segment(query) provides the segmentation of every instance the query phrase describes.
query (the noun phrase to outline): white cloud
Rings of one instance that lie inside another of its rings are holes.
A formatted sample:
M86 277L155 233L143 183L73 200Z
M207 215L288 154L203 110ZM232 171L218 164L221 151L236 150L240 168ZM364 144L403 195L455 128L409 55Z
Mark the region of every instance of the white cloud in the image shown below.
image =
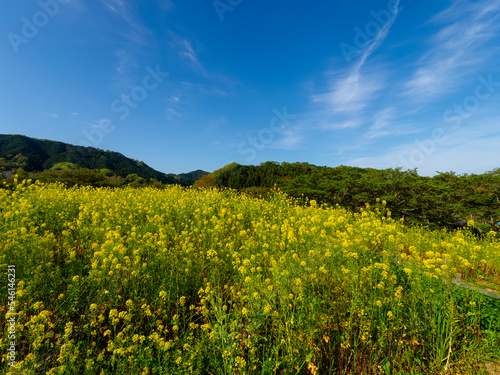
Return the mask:
M456 0L451 6L433 18L432 23L446 24L428 40L430 47L417 62L417 68L408 82L404 94L409 95L418 100L425 100L439 95L448 93L459 85L463 77L475 69L479 65L490 57L494 49L489 52L484 48L478 48L497 34L500 26L496 21L500 14L500 1L490 1L468 2L460 0Z
M351 120L346 120L332 121L325 123L319 123L319 128L323 130L334 130L349 129L359 127L362 123L362 122L356 119L349 119Z
M374 116L373 123L363 135L363 138L368 140L371 142L375 142L379 138L387 136L393 137L401 135L408 135L422 132L422 128L410 123L414 121L405 120L402 115L398 112L396 108L389 107L377 112Z
M172 49L183 59L188 61L192 69L206 77L208 76L203 66L199 60L197 55L192 46L190 41L184 38L180 37L170 30L169 31L170 39L169 43Z
M115 70L117 74L128 74L130 67L139 68L139 64L135 60L135 59L129 51L123 49L119 49L114 52L114 56L115 56L117 60L115 66Z
M182 114L173 108L169 107L167 108L166 109L166 118L168 121L181 117L183 117L183 114Z
M363 48L358 53L360 57L352 67L345 72L338 75L328 83L328 88L327 92L312 96L312 101L321 103L325 105L328 112L332 113L360 111L370 103L376 93L383 89L385 84L380 72L377 71L370 74L363 74L362 70L367 60L384 40L387 36L391 27L399 14L399 0L395 4L391 19L382 27L374 38Z
M355 54L357 58L353 65L338 72L326 74L327 78L325 83L326 87L323 91L316 90L311 96L312 110L304 116L309 124L314 124L312 128L329 131L351 131L359 127L360 132L363 125L373 120L366 115L366 109L375 103L381 93L387 86L387 70L382 62L369 62L370 58L387 37L400 12L398 0L394 5L391 17L386 24L381 26L376 36ZM366 136L356 137L356 145L349 145L342 150L353 147L357 148L359 143L368 144ZM373 131L371 135L374 137L379 136Z
M419 174L429 176L433 175L437 172L453 171L457 173L483 173L498 167L498 160L500 160L500 150L497 145L500 144L500 134L495 136L470 140L446 147L439 147L436 152L427 157L423 163L417 167ZM488 151L483 153L483 149Z
M445 138L439 137L439 141L432 141L432 129L427 136L418 137L412 141L389 148L384 152L368 151L368 156L361 156L355 157L348 161L349 165L356 165L362 167L383 168L393 168L400 166L403 170L417 168L419 175L432 176L438 172L453 171L459 173L483 173L498 167L498 160L500 160L500 149L498 145L500 141L500 130L498 126L500 118L492 116L490 119L480 118L470 121L457 131L450 128L443 128Z
M125 21L126 27L115 27L114 29L125 38L133 42L137 46L146 46L150 44L152 33L142 22L139 18L136 10L130 2L122 0L102 0L102 3L109 12Z
M179 54L183 57L187 58L195 69L206 75L205 71L192 47L190 42L186 40L182 40L180 44L181 45L181 49L179 50Z
M374 75L363 75L358 71L349 73L346 77L334 79L330 84L329 91L313 96L312 101L320 103L325 106L325 112L332 114L343 112L352 112L361 110L369 104L374 95L384 87L384 83L382 79Z

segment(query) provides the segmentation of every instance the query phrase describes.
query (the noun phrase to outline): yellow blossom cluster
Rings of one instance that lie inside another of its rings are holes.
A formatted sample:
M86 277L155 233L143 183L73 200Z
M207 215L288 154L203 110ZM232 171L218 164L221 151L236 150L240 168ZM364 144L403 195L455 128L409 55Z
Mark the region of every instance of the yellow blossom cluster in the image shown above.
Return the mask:
M424 324L432 325L425 314L448 305L431 302L436 298L448 299L450 282L460 274L462 279L482 276L493 278L500 276L500 245L492 236L479 243L466 233L431 232L421 228L409 228L368 206L356 215L343 208L320 206L314 200L303 206L278 191L266 199L253 199L233 191L201 190L172 186L165 189L143 188L106 189L79 187L68 189L60 184L19 183L15 190L0 189L0 272L6 274L8 265L16 264L16 323L18 370L24 373L41 366L50 374L77 373L174 373L179 374L206 373L249 374L281 372L285 365L295 374L306 362L319 373L329 373L326 358L348 369L353 353L381 353L396 339L406 346L395 353L415 353L430 340ZM3 302L0 306L0 324L4 326L8 311ZM477 304L467 303L467 317L479 313ZM0 348L5 354L9 343L5 335L0 340Z

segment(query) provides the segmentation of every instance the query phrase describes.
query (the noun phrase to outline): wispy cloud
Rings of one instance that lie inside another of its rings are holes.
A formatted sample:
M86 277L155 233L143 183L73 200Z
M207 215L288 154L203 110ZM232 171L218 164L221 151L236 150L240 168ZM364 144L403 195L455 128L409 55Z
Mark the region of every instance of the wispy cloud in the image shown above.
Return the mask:
M137 13L131 2L120 0L103 0L102 3L108 11L124 20L127 27L121 29L121 33L124 37L142 45L148 44L148 39L151 35L151 31L143 24L137 15Z
M169 107L165 109L166 115L166 119L169 121L182 117L183 117L183 114L182 114L175 109L171 107Z
M416 146L408 140L415 134L429 129L428 122L416 122L414 117L421 118L423 113L422 106L429 107L424 101L419 102L414 99L430 98L442 93L449 93L454 86L460 84L461 78L480 67L484 69L486 62L493 54L498 52L493 46L486 54L484 45L499 33L500 0L487 2L483 0L475 1L456 0L451 6L431 19L429 23L438 28L427 41L428 47L410 70L410 81L404 82L400 74L386 75L384 64L371 57L386 38L399 13L398 1L391 19L368 45L358 52L357 59L352 66L333 76L327 83L327 91L312 95L312 101L317 108L309 114L309 119L314 119L315 129L336 132L335 141L331 142L332 155L342 156L351 155L348 164L381 168L393 167L401 164L400 156L408 150L412 150ZM465 146L472 138L465 137L456 142L464 143L452 149L451 145L435 154L450 155ZM427 173L432 169L433 160L438 160L433 156L425 165ZM395 138L401 140L397 147L388 148ZM390 95L390 100L380 95L383 90ZM346 136L342 142L338 141L340 133ZM403 95L396 94L402 91Z
M326 106L325 111L327 113L333 114L337 113L359 111L369 104L371 98L385 86L383 80L375 75L362 75L357 67L344 78L333 79L327 92L313 96L312 101Z
M357 119L348 119L350 120L345 120L337 121L333 120L329 122L327 122L319 123L319 129L324 130L338 130L356 128L362 125L362 122Z
M182 40L180 44L181 48L179 50L179 54L183 57L190 61L193 67L204 75L206 76L206 73L204 69L192 47L190 42L186 40Z
M173 32L169 31L170 40L169 43L171 47L178 55L182 59L188 61L192 69L206 77L208 76L207 72L199 60L197 55L192 46L190 41L177 35Z
M387 136L394 135L396 125L393 124L394 114L394 108L387 108L375 114L370 126L360 134L352 138L348 144L342 143L335 143L334 150L335 150L334 155L342 155L349 151L362 150L366 150L370 144L372 144L382 137ZM369 119L365 119L365 123L369 123ZM354 124L360 124L363 122L359 121Z
M346 71L338 75L329 82L327 91L313 96L312 101L325 105L330 113L347 112L359 111L368 105L375 94L381 90L384 86L384 81L378 73L363 74L363 68L368 59L387 36L391 27L399 14L399 0L394 5L392 16L387 23L383 25L375 37L363 48L359 52L359 57L353 66Z
M131 67L138 68L139 66L133 57L130 52L124 49L119 49L113 52L116 59L115 72L119 75L128 75Z
M498 167L497 161L500 157L500 150L497 146L500 142L500 130L496 125L500 119L498 116L478 119L458 131L445 133L445 142L429 144L429 140L413 141L406 142L386 149L381 152L369 152L367 156L359 156L348 160L348 164L362 167L385 168L400 166L405 170L412 169L416 167L420 175L433 176L438 171L442 172L451 170L460 173L470 172L477 173L483 173ZM414 152L419 149L418 165L412 164L410 155ZM477 156L484 150L488 150L482 158ZM425 148L418 148L418 143L425 144Z
M419 127L412 126L405 121L400 113L394 107L389 107L375 113L373 117L373 122L362 136L362 138L370 141L374 141L379 138L388 136L392 137L400 135L406 135L421 131Z
M391 131L388 126L392 126L393 114L391 109L383 110L378 109L375 114L367 114L366 109L375 103L380 93L388 84L384 73L386 69L385 64L379 61L374 62L369 59L385 40L389 33L400 12L399 1L397 1L386 24L380 25L380 29L371 41L357 52L355 61L352 65L335 74L326 74L331 77L326 81L326 91L310 95L313 109L302 117L309 126L303 126L302 132L304 136L318 131L350 134L351 139L347 144L345 141L339 142L339 137L335 136L335 141L329 142L330 155L340 155L349 150L360 150Z
M500 134L470 140L466 139L456 140L451 144L440 147L433 154L428 156L423 162L416 167L419 175L432 176L438 172L453 171L457 173L483 173L498 167L497 161L500 157L500 150L497 146L500 141ZM415 145L408 145L404 148L394 149L382 155L352 160L357 165L378 168L386 168L400 166L404 169L413 169L415 166L406 162L400 157L402 153L407 153L413 149ZM476 157L481 150L488 150L488 155L483 158Z
M120 0L102 0L101 4L107 14L111 16L113 34L118 34L120 38L120 43L113 44L121 46L114 51L115 63L115 73L114 80L118 85L118 90L132 87L135 81L133 70L139 68L141 57L151 46L151 41L154 40L152 31L141 21L136 8L135 2Z
M430 22L434 24L446 24L428 40L430 47L417 63L417 68L406 85L405 94L417 99L425 100L449 92L460 84L462 78L476 68L480 64L488 59L495 52L492 48L488 54L484 48L480 48L487 41L498 34L500 26L496 21L500 15L500 0L479 1L475 2L456 0L451 6L434 17Z

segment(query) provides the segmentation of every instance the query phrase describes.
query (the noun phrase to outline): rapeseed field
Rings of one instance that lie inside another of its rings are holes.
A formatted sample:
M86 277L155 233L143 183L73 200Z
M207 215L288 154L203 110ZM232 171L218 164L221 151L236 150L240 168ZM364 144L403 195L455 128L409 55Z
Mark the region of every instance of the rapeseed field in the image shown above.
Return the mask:
M266 199L253 199L233 191L199 190L174 186L162 190L151 188L99 189L87 187L66 188L60 184L44 185L18 181L13 189L0 189L0 314L2 371L12 374L460 374L478 374L499 358L500 337L498 323L481 294L452 284L458 273L462 280L500 282L500 243L493 232L480 242L466 230L450 233L409 227L391 218L386 202L377 201L356 215L340 207L318 206L313 200L301 205L277 191ZM15 316L15 366L9 366L8 351L11 344L6 328L10 317ZM15 284L8 288L8 267L15 268Z

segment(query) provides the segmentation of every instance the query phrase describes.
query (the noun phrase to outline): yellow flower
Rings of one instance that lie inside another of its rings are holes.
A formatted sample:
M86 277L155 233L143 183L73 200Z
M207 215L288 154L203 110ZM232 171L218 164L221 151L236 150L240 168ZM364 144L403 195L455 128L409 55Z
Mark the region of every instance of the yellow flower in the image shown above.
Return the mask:
M43 303L41 302L37 302L33 305L33 309L37 310L41 307Z
M68 322L67 324L66 322L65 329L65 335L63 336L68 337L70 335L71 335L73 328L73 324L72 322Z

